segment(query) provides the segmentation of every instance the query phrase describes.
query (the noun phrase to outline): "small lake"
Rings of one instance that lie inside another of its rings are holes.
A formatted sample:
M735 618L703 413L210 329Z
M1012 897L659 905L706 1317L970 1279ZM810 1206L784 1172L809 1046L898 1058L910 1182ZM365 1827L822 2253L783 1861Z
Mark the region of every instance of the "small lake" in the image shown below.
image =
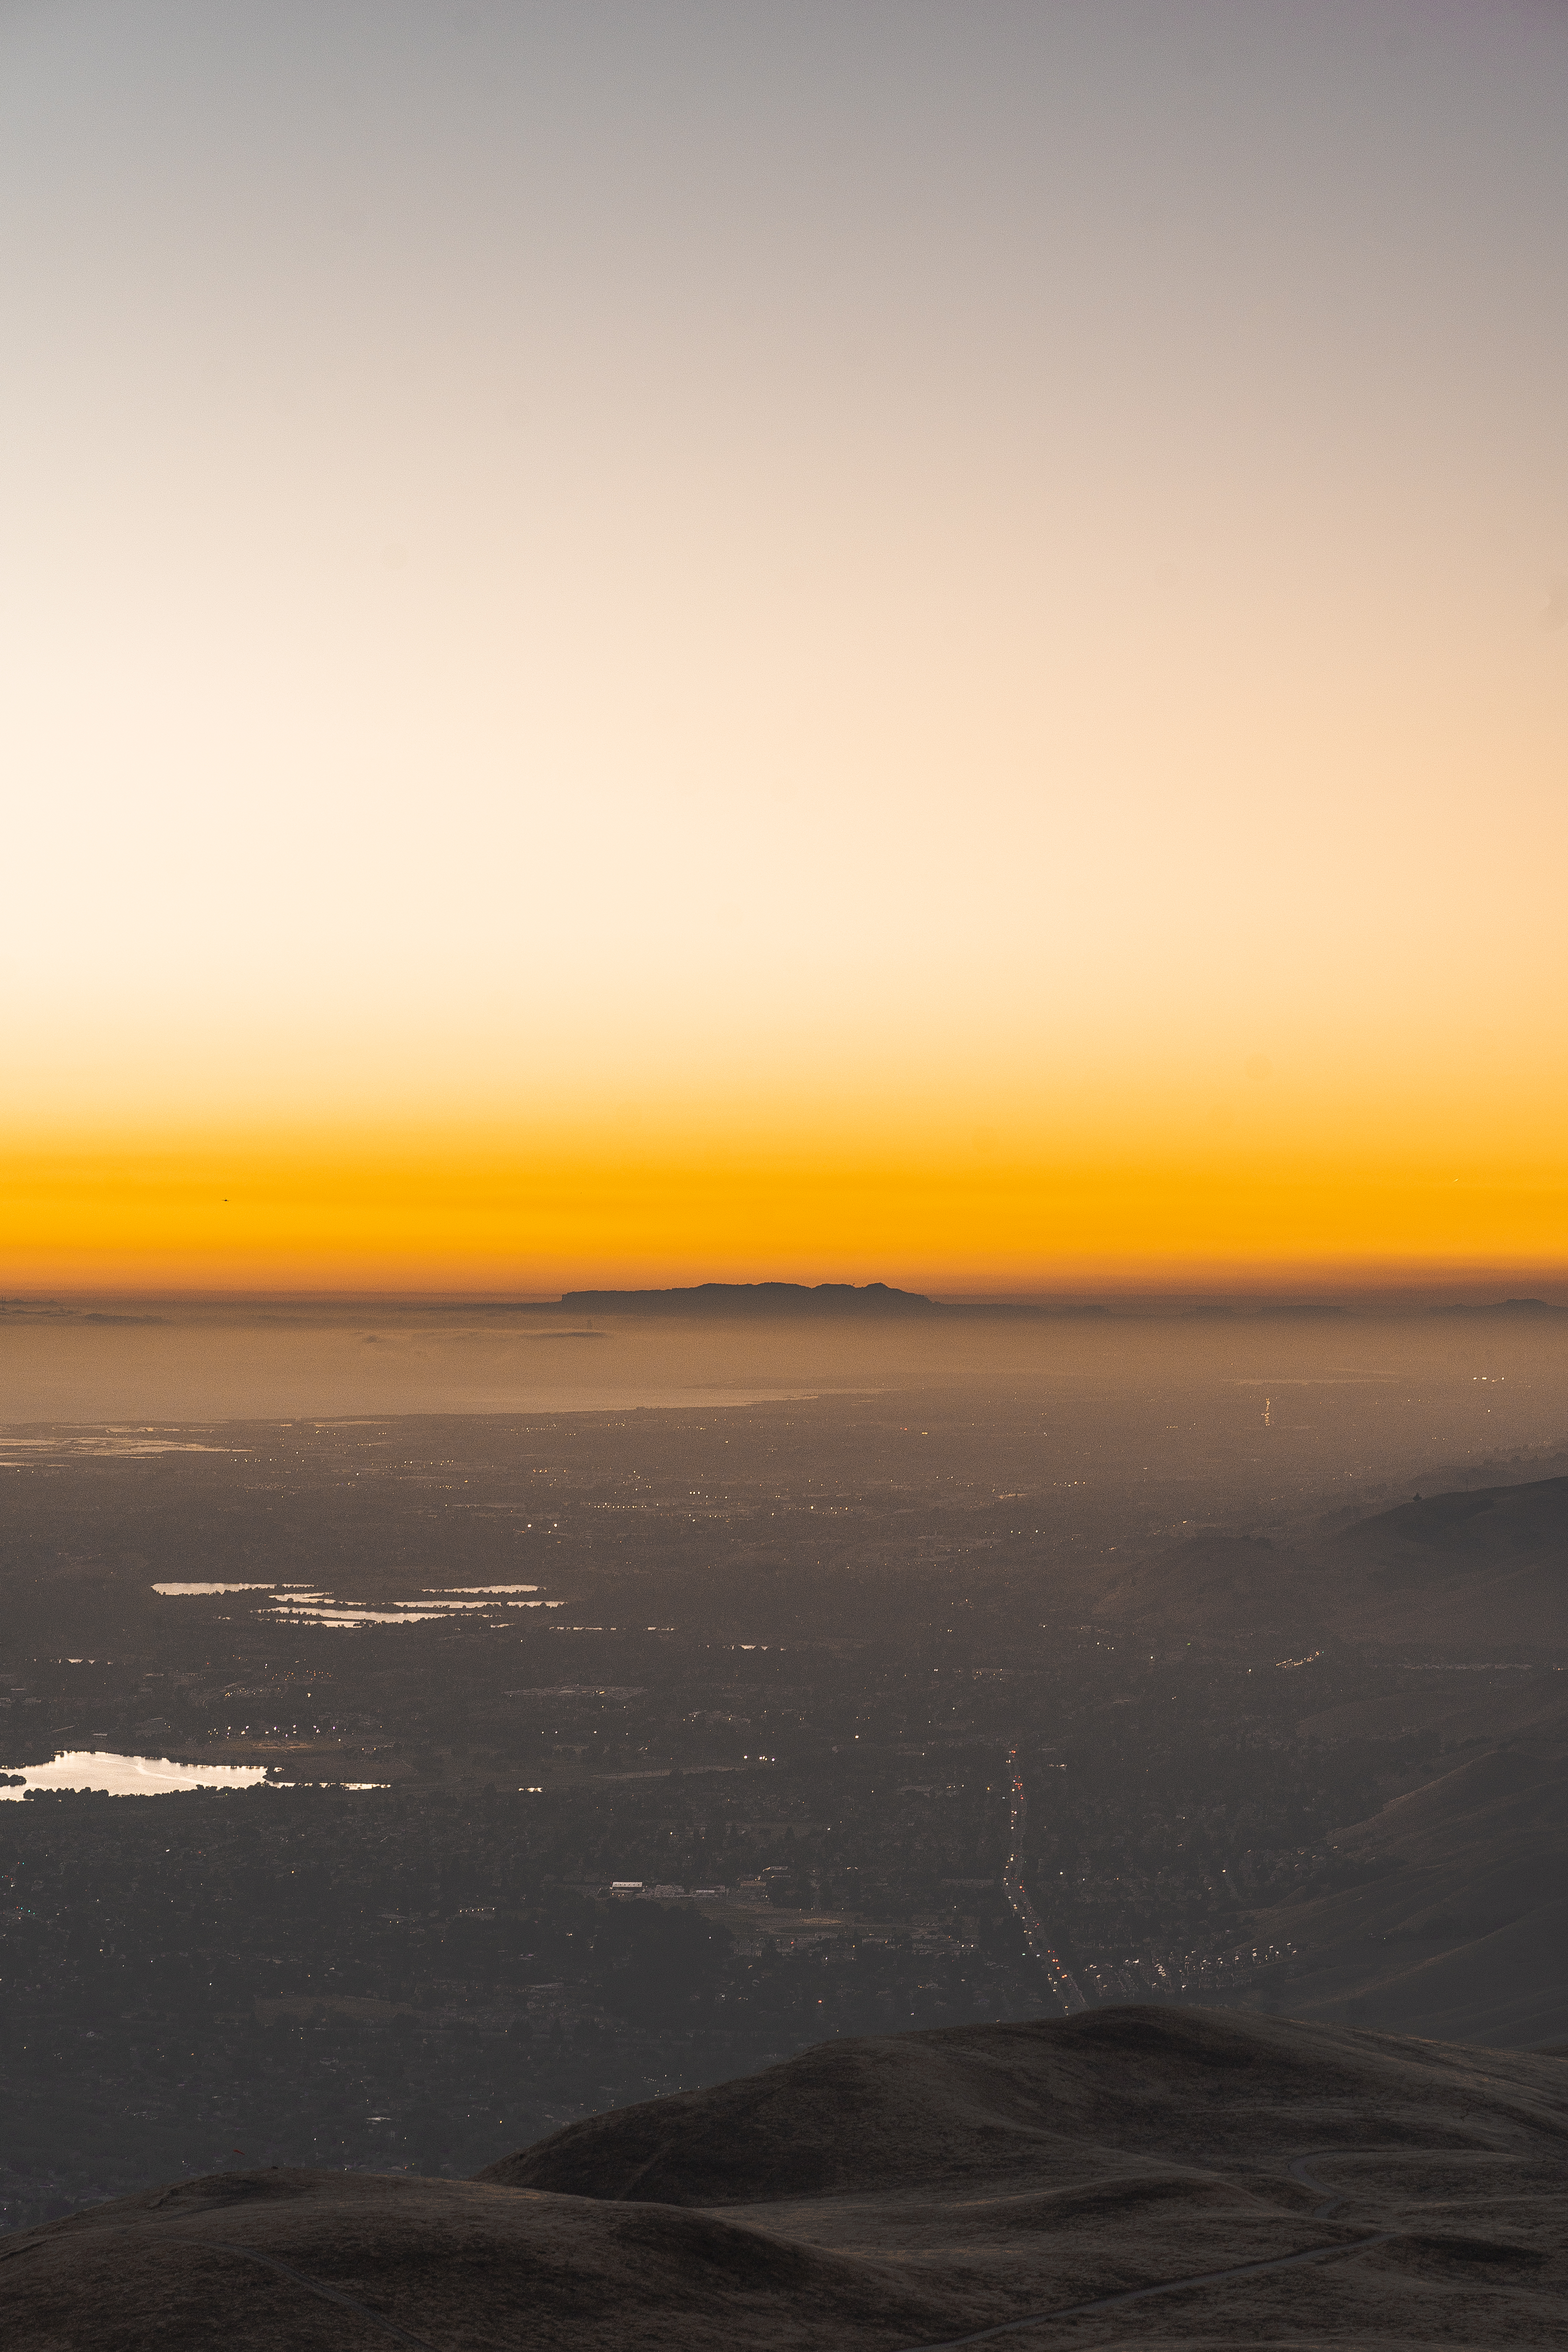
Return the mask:
M24 1799L30 1790L98 1791L121 1796L145 1796L201 1789L238 1789L266 1782L266 1768L184 1764L168 1759L101 1751L60 1751L47 1764L0 1768L0 1771L13 1785L0 1785L0 1801Z

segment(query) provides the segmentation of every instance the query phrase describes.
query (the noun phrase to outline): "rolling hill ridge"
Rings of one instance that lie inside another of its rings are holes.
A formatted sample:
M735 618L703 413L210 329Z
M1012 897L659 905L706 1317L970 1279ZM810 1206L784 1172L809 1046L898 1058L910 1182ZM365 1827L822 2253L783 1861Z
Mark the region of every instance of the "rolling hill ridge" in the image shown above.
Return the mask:
M742 2080L584 2120L466 2182L292 2171L223 2174L114 2201L0 2243L0 2329L24 2352L92 2345L97 2352L186 2352L222 2340L236 2352L409 2343L439 2352L527 2344L556 2352L650 2347L708 2352L911 2352L1005 2331L1011 2341L1049 2343L1047 2315L1124 2312L1142 2346L1295 2344L1332 2334L1359 2347L1558 2343L1568 2317L1568 2256L1560 2219L1568 2179L1568 2067L1555 2055L1489 2053L1291 2021L1133 2006L1064 2020L832 2042Z

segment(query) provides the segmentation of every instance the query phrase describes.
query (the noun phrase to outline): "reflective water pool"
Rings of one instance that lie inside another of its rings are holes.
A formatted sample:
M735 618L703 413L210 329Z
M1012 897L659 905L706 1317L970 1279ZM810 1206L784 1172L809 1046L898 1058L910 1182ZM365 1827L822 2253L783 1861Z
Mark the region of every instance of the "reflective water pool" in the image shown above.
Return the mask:
M101 1751L58 1751L49 1763L0 1768L0 1800L22 1800L29 1790L102 1791L117 1795L150 1795L197 1789L244 1788L266 1781L266 1768L184 1764L168 1759Z

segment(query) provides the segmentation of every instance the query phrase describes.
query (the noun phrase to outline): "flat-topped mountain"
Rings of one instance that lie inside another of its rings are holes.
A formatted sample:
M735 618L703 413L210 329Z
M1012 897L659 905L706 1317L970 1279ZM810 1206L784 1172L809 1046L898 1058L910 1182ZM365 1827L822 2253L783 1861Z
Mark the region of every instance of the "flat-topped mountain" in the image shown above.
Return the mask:
M1363 2347L1557 2344L1568 2325L1568 2260L1560 2221L1568 2183L1568 2067L1558 2056L1479 2052L1294 2021L1130 2007L1063 2020L832 2042L741 2081L584 2120L468 2182L283 2170L218 2175L117 2200L0 2242L0 2330L18 2352L207 2352L318 2351L400 2342L443 2352L526 2345L555 2352L911 2352L1005 2331L1021 2345L1059 2341L1047 2321L1106 2323L1146 2347L1339 2341Z
M898 1289L880 1282L859 1286L830 1283L810 1286L789 1282L769 1281L747 1284L709 1282L689 1287L620 1290L581 1290L562 1294L560 1311L613 1315L700 1315L719 1317L837 1316L889 1317L941 1315L942 1308L928 1297Z
M1072 1301L1060 1303L943 1302L874 1281L863 1286L827 1283L813 1286L766 1280L751 1284L711 1282L679 1289L568 1291L553 1307L522 1310L618 1317L698 1317L717 1319L807 1318L1050 1320L1105 1318L1109 1311L1100 1305Z
M1108 1318L1109 1310L1100 1304L1071 1300L1054 1302L941 1301L881 1283L807 1285L776 1280L740 1284L713 1281L684 1287L566 1291L557 1301L494 1302L469 1311L488 1315L691 1318L747 1321L774 1319L1055 1321Z

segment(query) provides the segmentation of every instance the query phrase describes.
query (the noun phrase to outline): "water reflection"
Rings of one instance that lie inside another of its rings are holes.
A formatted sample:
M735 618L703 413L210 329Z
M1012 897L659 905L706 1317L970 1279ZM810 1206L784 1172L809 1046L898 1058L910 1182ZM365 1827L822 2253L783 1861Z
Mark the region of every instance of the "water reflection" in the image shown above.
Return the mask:
M0 1800L22 1801L29 1790L97 1791L123 1796L160 1794L196 1789L243 1788L263 1783L267 1777L265 1767L182 1764L169 1759L99 1751L58 1751L49 1763L0 1769Z
M294 1623L340 1627L406 1624L445 1621L458 1612L479 1612L501 1623L500 1612L507 1609L559 1609L563 1601L516 1597L538 1594L540 1588L535 1583L514 1583L458 1588L426 1588L420 1602L397 1601L380 1609L338 1599L326 1590L285 1583L184 1580L157 1582L151 1589L163 1598L224 1596L254 1592L267 1597L259 1605L261 1614Z
M496 1626L506 1622L500 1612L505 1609L560 1609L566 1605L563 1601L438 1599L432 1596L426 1605L401 1601L383 1610L359 1603L339 1601L325 1594L297 1595L280 1595L262 1613L289 1622L336 1628L377 1625L407 1625L428 1622L449 1622L456 1612L479 1611ZM466 1589L469 1591L537 1591L537 1586Z
M163 1597L219 1595L245 1591L271 1591L277 1589L273 1584L261 1582L156 1582L152 1588L154 1592Z

